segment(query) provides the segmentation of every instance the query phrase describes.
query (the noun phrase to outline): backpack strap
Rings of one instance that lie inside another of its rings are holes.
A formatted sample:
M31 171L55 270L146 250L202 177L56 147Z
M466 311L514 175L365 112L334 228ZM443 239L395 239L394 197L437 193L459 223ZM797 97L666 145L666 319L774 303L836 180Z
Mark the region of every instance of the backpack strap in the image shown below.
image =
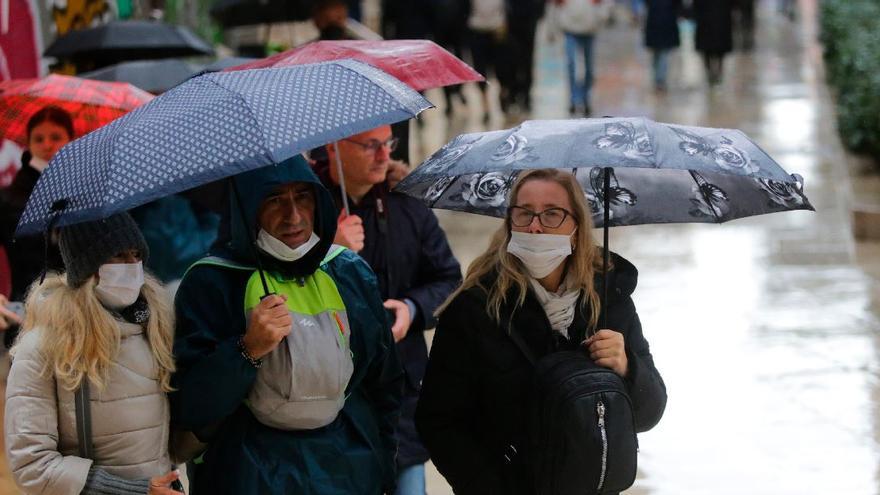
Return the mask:
M89 380L87 376L83 376L80 387L75 391L75 405L76 427L77 432L79 456L86 459L94 459L94 453L92 439L92 428L90 399Z
M519 334L515 330L515 328L512 323L513 315L511 315L506 321L506 323L502 317L502 328L533 366L537 366L537 360L534 354Z

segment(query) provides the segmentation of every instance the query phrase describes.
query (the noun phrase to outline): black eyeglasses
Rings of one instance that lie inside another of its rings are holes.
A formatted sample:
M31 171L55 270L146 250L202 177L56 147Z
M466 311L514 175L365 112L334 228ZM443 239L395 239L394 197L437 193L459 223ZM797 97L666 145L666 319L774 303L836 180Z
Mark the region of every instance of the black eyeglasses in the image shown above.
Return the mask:
M347 141L360 146L367 152L375 153L383 146L388 148L389 152L395 150L399 142L399 138L393 137L383 142L376 139L370 139L365 144L351 139L344 139Z
M530 225L535 217L538 217L541 225L546 228L556 228L560 227L567 217L573 215L563 208L559 207L549 208L540 212L535 212L526 208L518 206L514 206L509 209L510 220L512 224L517 227L526 227Z

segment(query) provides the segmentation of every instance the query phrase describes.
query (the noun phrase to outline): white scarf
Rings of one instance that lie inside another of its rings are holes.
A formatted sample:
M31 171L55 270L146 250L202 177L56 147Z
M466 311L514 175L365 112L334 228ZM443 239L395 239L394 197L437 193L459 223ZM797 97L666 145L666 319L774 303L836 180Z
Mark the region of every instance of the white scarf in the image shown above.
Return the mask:
M568 330L573 321L575 313L576 305L581 293L580 289L568 289L570 275L565 278L556 293L552 293L546 290L537 279L529 277L530 284L546 314L553 330L558 332L569 339Z

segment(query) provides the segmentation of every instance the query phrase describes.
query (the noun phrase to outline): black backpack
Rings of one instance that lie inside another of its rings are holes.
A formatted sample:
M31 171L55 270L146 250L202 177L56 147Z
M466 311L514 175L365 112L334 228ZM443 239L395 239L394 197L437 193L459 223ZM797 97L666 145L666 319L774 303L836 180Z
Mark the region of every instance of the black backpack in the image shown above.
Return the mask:
M509 332L512 339L535 367L535 381L527 422L528 450L525 454L534 482L536 495L566 495L615 494L628 488L635 482L638 445L635 428L632 404L622 378L611 370L596 365L584 351L559 351L537 360L516 332Z

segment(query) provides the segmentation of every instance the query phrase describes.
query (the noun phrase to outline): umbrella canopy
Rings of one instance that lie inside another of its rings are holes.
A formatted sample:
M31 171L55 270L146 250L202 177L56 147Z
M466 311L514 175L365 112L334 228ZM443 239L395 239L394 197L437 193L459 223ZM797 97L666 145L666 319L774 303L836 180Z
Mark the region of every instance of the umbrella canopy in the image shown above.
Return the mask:
M154 94L161 93L188 79L200 71L197 68L180 59L161 59L124 62L86 73L80 74L82 78L105 81L111 81L126 82Z
M221 59L219 59L205 66L203 70L208 71L220 71L232 67L252 62L259 59L252 57L244 57L232 56Z
M609 201L608 225L616 226L655 223L692 222L722 222L748 216L797 209L813 210L802 190L802 178L786 172L764 151L739 130L690 127L657 123L645 118L527 121L515 129L460 135L434 154L398 185L398 190L422 199L430 207L463 211L500 217L506 214L506 196L517 176L524 170L539 168L562 168L574 173L590 202L595 226L605 226L605 198ZM607 195L604 183L607 169L608 179Z
M483 81L484 77L458 58L432 41L426 40L384 40L378 41L342 40L340 41L317 41L259 60L227 69L231 71L236 70L272 67L281 67L347 58L359 60L379 68L402 81L417 91L474 81Z
M508 193L518 175L529 169L558 168L572 171L590 203L594 226L603 226L604 284L601 305L606 308L609 271L609 226L681 222L722 222L748 216L799 209L813 210L803 191L803 180L798 176L788 174L759 147L739 130L690 127L657 123L645 118L528 121L511 130L460 135L433 155L397 186L396 190L415 196L432 207L496 216L506 215ZM607 313L601 324L607 326Z
M315 0L219 0L210 8L210 15L220 24L225 27L294 21L302 21L310 19Z
M213 55L214 51L211 45L199 37L187 28L155 21L120 21L111 22L92 28L72 31L58 38L45 50L44 55L73 61L78 63L91 62L98 68L128 60L139 60L168 58L199 55Z
M193 78L157 97L148 104L100 129L63 147L50 162L32 192L16 232L19 236L44 230L52 223L60 226L106 217L165 196L249 170L280 162L300 152L382 125L413 117L432 105L415 91L380 70L356 61L343 60L288 68L208 73Z
M154 98L154 96L127 83L97 81L62 75L50 75L40 79L23 79L0 82L0 136L26 146L27 134L26 124L31 115L48 105L60 107L70 113L74 121L74 130L77 136L81 136L106 124Z

